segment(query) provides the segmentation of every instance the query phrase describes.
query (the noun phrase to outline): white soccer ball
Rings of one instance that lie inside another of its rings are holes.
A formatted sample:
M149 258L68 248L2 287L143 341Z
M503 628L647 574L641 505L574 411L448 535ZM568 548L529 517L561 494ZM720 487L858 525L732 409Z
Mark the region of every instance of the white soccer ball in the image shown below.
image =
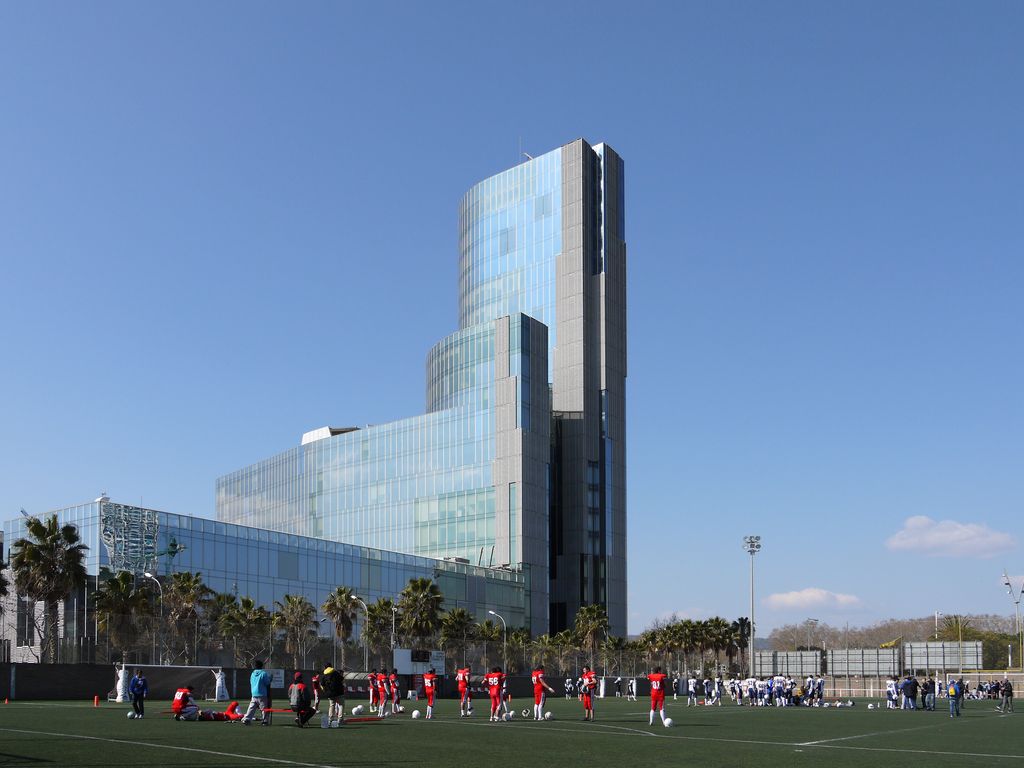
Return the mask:
M875 706L873 703L869 703L867 707L869 710L873 710Z
M504 713L502 716L502 720L507 722L512 720L510 719L512 719L511 713Z
M384 713L384 717L386 718L390 717L392 713L391 712L390 710L385 710Z
M399 714L400 713L404 713L405 711L405 707L400 705L398 709Z
M674 723L674 722L671 718L667 718L664 722L664 726L667 727L673 727Z
M549 721L554 720L554 716L552 712L549 711L544 714L544 719Z
M524 719L528 717L529 715L529 710L525 708L521 711L521 714Z
M128 719L135 719L137 714L133 711L127 713L127 715L126 715Z
M358 705L352 710L352 714L357 716L362 715L365 710L364 709L363 705Z
M411 717L414 719L418 719L422 716L420 710L413 710Z

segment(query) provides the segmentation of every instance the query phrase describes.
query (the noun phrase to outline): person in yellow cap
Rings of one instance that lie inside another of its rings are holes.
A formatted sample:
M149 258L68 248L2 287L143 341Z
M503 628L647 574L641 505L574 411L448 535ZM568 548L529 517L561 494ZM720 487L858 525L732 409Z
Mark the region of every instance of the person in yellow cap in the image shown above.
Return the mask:
M320 685L323 697L329 702L328 715L329 725L340 724L344 722L345 697L345 690L344 671L328 666L320 677Z

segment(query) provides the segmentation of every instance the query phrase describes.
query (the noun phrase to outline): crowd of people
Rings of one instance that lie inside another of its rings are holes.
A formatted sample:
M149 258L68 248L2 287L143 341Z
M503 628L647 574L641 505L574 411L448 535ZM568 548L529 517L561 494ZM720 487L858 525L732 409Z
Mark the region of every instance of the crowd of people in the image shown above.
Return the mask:
M336 727L345 722L345 671L328 666L307 685L301 672L295 672L287 691L289 710L274 709L271 694L271 677L261 661L256 661L250 676L251 699L245 714L239 712L238 701L231 701L223 712L200 708L194 698L194 688L190 685L175 690L171 711L175 720L242 722L245 726L257 721L268 727L275 711L292 712L296 726L304 727L320 709L321 702L328 702L323 727ZM739 706L763 707L824 706L825 678L811 675L801 682L790 676L735 678L669 676L658 667L640 678L649 681L651 702L649 726L657 713L664 725L672 725L664 710L666 694L671 692L674 700L686 696L686 706L721 706L724 698ZM942 683L928 677L920 680L909 674L902 678L891 676L886 680L886 708L893 709L935 711L937 698L948 698L951 718L960 716L966 699L990 699L999 701L997 712L1013 713L1013 686L1009 679L985 681L973 689L962 678ZM475 678L490 698L489 718L492 723L514 719L506 674L497 666L476 679L468 667L456 669L460 718L473 715L473 683ZM397 669L372 670L367 677L370 716L379 720L405 711L401 703L401 679ZM599 684L596 672L585 665L578 679L565 678L565 698L577 697L583 705L583 721L595 721ZM539 721L552 718L545 708L548 693L554 694L541 664L529 675L535 700L531 716L524 708L522 717ZM144 703L148 693L148 681L138 669L128 686L133 708L128 718L144 718ZM426 701L425 719L432 719L440 679L433 668L422 675L423 695ZM627 680L626 699L636 701L636 680ZM623 695L621 677L614 681L615 696ZM359 716L366 710L358 704L350 713ZM837 702L836 706L853 706L853 702Z

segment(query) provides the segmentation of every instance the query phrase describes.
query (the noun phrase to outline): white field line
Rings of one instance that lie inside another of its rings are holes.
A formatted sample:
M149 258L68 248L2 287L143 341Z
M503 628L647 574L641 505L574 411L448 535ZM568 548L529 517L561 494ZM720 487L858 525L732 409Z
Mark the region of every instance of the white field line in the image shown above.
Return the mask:
M678 740L781 747L808 747L820 749L843 749L848 750L915 754L941 756L964 756L988 758L1024 760L1024 755L988 753L974 753L955 751L925 750L879 747L862 747L843 744L825 743L833 740L826 740L822 742L784 742L716 737L690 736L642 730L634 728L604 724L599 721L585 725L580 723L579 727L553 727L548 724L527 721L517 727L531 727L537 732L542 731L576 733L584 732L596 728L614 729L623 732L618 733L605 731L603 735L617 735L624 736L637 735L658 738ZM898 729L851 736L843 739L877 736L936 727L936 724L909 729ZM485 727L502 728L502 723L478 722L467 722L463 720L461 724ZM436 718L433 722L454 725L461 721Z
M866 738L877 736L916 731L941 727L938 723L910 728L895 729L871 732L840 737L798 743L797 746L814 746L855 739Z
M190 747L151 743L134 740L108 738L93 736L22 729L0 728L0 732L16 733L33 735L37 735L120 744L131 747L142 747L204 754L216 756L302 767L303 768L333 768L333 766L252 755L238 754Z

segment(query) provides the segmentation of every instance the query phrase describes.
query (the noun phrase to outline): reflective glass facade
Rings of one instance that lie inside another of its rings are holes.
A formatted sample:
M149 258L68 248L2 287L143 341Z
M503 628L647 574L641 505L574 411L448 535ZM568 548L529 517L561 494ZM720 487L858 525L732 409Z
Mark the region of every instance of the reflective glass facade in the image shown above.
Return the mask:
M213 590L247 596L270 608L286 594L305 596L318 607L339 584L350 587L368 603L383 597L395 599L411 578L427 577L436 580L445 598L444 608L464 607L481 621L488 618L487 609L498 610L513 627L526 623L526 573L480 567L250 527L101 501L55 510L61 523L75 525L88 549L86 565L89 576L97 576L102 568L163 576L173 571L198 571ZM24 517L4 523L4 542L12 542L25 535Z
M626 633L626 473L625 406L626 348L624 165L609 146L578 140L482 181L467 192L459 207L459 330L433 347L426 360L426 413L422 416L337 434L325 430L297 447L217 480L218 520L435 557L449 556L530 571L530 627L535 633L560 630L572 624L576 609L590 602L606 604L613 634Z

